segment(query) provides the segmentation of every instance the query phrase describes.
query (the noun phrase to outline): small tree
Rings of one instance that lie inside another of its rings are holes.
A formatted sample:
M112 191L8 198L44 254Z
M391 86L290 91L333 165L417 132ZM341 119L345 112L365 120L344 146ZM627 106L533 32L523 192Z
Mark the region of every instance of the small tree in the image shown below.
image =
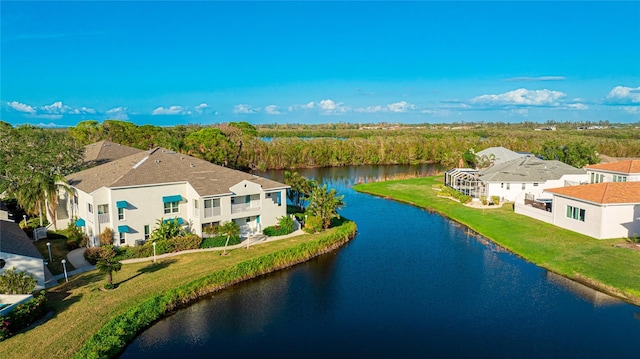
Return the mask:
M229 221L219 226L219 233L226 236L227 237L224 250L222 254L223 255L227 255L227 248L229 241L232 236L238 236L240 232L240 228L239 228L238 224L232 221Z
M36 281L33 275L24 271L18 271L15 267L4 271L0 275L0 293L12 295L15 294L30 294L35 289Z
M177 218L165 220L161 219L157 220L156 227L153 231L150 236L152 241L156 241L165 240L183 235L184 232Z
M104 286L107 289L114 289L113 280L113 272L121 271L122 265L116 258L116 254L117 254L113 245L108 245L101 248L100 256L97 261L96 266L100 273L106 274L108 284Z
M335 189L328 190L326 184L321 187L316 187L311 193L307 210L312 216L316 216L321 218L323 222L323 228L328 228L333 218L340 218L338 212L345 204L343 200L344 196L338 195Z
M113 245L113 231L111 228L107 227L100 233L99 237L101 246L108 246Z

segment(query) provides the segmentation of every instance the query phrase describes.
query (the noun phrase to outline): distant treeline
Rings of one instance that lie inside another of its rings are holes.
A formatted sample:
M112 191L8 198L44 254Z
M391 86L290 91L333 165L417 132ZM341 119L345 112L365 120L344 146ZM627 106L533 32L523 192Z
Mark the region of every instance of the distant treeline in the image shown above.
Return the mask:
M159 146L205 159L217 164L244 169L271 169L338 166L368 164L406 164L439 163L446 167L464 165L464 154L471 149L478 151L488 147L501 146L520 152L527 152L579 164L569 158L583 158L589 163L594 162L596 152L615 157L640 157L640 125L611 125L607 123L549 123L545 124L529 123L512 124L496 123L429 125L372 124L274 125L253 126L246 122L235 122L206 126L196 125L165 127L148 125L140 126L124 121L107 120L102 123L95 121L85 121L67 130L69 134L80 142L87 144L101 140L107 140L142 149L148 149ZM541 127L555 127L555 130L535 130Z

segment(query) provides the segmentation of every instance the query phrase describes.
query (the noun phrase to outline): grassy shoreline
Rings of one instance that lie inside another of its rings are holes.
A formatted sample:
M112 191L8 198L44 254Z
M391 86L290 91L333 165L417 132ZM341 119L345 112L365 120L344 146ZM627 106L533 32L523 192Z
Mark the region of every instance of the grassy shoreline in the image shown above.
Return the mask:
M47 294L55 314L51 319L35 328L0 343L0 357L23 358L60 358L81 357L106 358L117 354L138 333L156 320L173 310L202 296L242 281L297 264L338 248L354 237L357 229L355 223L344 220L341 225L319 234L298 236L267 243L247 249L239 248L231 251L231 256L222 256L217 252L203 252L164 259L155 264L149 261L124 265L122 270L115 275L114 282L118 284L118 289L106 292L99 289L105 282L104 276L95 271L87 272L74 277L67 283L51 289Z
M599 240L570 231L515 213L511 205L485 210L470 208L447 198L439 198L433 186L442 183L442 176L415 179L359 184L353 187L357 191L374 195L432 210L466 226L495 243L526 260L546 269L621 299L629 303L640 306L640 272L632 270L640 264L640 252L615 247L616 244L625 243L625 239Z

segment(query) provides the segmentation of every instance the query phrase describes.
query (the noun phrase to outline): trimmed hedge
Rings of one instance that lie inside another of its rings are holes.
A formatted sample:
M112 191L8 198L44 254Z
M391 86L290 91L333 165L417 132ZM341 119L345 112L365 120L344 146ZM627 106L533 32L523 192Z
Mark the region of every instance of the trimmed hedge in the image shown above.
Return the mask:
M222 235L223 236L219 236L207 238L203 239L201 246L201 248L208 248L221 247L225 246L227 238L226 236ZM232 236L229 240L229 246L239 244L240 242L240 236Z
M167 313L191 301L204 295L227 287L242 281L297 264L327 252L337 249L355 236L357 229L354 222L344 222L335 232L321 236L315 240L303 242L297 246L268 254L261 257L239 263L224 270L216 272L164 293L157 293L151 298L129 309L124 313L113 318L86 342L83 347L74 357L79 358L110 358L119 354L136 335L152 323Z

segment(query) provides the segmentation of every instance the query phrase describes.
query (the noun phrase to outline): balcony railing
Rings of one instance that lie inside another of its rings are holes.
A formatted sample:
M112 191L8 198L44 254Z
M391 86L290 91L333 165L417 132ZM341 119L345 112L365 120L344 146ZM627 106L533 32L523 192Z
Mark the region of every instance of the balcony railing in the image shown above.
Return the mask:
M98 219L99 223L108 223L110 220L109 213L105 213L103 214L98 214Z
M246 212L259 211L261 208L259 204L260 203L254 203L249 203L232 204L231 209L231 214L242 213Z

